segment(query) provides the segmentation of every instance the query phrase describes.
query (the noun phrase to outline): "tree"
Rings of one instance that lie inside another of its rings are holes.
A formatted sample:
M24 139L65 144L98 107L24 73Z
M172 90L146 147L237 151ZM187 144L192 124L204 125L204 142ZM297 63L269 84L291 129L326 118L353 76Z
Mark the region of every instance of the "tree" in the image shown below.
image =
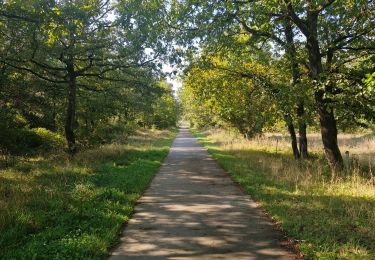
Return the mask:
M259 64L241 61L241 57L226 53L226 55L208 56L200 57L189 69L184 81L184 91L193 95L198 103L197 107L204 108L209 112L212 122L212 118L216 119L216 125L229 126L236 129L247 138L250 138L257 134L261 133L264 127L274 119L275 111L275 104L268 94L264 89L257 86L258 82L252 77L246 77L244 66L249 70L246 71L255 71L259 75L264 74L265 68ZM184 103L186 110L190 109L191 104ZM241 66L242 70L237 69Z
M321 128L321 133L326 157L334 172L343 168L343 160L337 142L337 123L334 114L334 108L331 95L335 95L335 83L327 80L329 75L336 70L339 70L341 66L345 66L348 62L357 59L363 55L372 55L367 51L374 50L374 45L373 34L374 22L372 18L375 13L374 4L367 1L346 1L338 3L334 0L320 1L309 1L305 4L295 4L287 0L283 0L290 20L296 25L306 38L306 49L308 54L309 68L309 76L313 82L315 91L314 95Z
M84 89L96 91L103 91L103 84L96 84L88 85L89 79L94 79L101 81L123 82L125 84L147 88L149 84L148 79L155 77L155 60L162 48L157 48L151 53L145 54L145 42L151 43L154 39L139 35L145 27L150 28L150 24L146 23L139 13L130 20L120 20L132 12L132 9L119 9L119 20L108 20L108 16L116 10L109 0L59 1L53 1L47 2L35 0L27 4L21 4L17 2L7 2L0 13L5 20L7 30L14 28L0 49L7 50L2 53L1 61L4 65L68 89L65 125L65 133L69 153L73 154L76 150L76 139L74 131L77 124L76 115L77 91ZM132 5L134 1L124 1L121 6L123 8ZM19 28L20 24L25 25Z

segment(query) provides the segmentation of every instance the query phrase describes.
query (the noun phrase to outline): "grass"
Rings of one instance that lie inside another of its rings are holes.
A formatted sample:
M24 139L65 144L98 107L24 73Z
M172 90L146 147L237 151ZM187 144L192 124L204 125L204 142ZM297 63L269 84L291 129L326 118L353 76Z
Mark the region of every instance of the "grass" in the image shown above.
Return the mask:
M374 162L375 158L375 134L369 132L355 134L341 133L338 136L338 142L341 150L347 163L355 161L367 166L370 162ZM271 152L275 152L288 153L290 150L290 138L288 134L274 133L266 133L251 140L239 139L237 134L233 133L226 133L226 144L234 143L230 141L236 139L235 145L244 145L257 148ZM307 135L308 141L309 151L315 154L322 154L323 152L322 142L320 133L311 133Z
M202 133L195 133L199 140L240 185L257 201L262 205L269 214L281 227L287 234L297 242L299 249L306 259L375 259L375 179L372 175L371 166L366 174L353 168L346 174L334 180L330 177L329 169L321 155L316 152L315 159L304 161L295 161L286 149L279 149L276 155L275 146L271 147L259 140L246 140L223 131L215 130ZM373 142L370 137L369 142Z
M80 259L84 258L99 259L107 256L109 248L114 245L122 225L129 219L136 201L147 187L167 154L172 141L175 137L176 131L158 131L141 132L129 139L128 144L115 144L105 145L99 148L79 153L73 161L62 155L46 158L29 158L19 159L13 166L0 170L0 259Z

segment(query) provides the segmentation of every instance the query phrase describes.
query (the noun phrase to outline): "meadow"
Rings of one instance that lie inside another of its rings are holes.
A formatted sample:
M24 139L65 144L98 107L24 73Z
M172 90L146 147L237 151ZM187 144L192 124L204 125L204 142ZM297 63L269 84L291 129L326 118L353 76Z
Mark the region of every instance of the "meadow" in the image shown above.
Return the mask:
M134 204L149 184L168 152L177 131L142 130L127 139L126 143L118 142L79 152L73 159L64 153L60 153L30 157L13 157L11 162L3 163L0 172L0 259L88 259L101 259L107 256L109 249L116 244L117 237L123 225L129 218L133 212Z
M287 235L306 259L374 259L375 255L375 179L373 175L373 171L375 148L375 137L370 134L347 134L339 135L339 142L342 152L349 151L345 158L346 170L339 175L332 178L329 167L324 159L318 134L312 134L308 136L312 159L306 160L295 160L291 154L287 137L281 134L268 134L249 140L243 138L239 135L222 130L217 129L202 132L194 131L199 140L229 173L235 182L239 183L247 193L263 207L267 213L280 227Z

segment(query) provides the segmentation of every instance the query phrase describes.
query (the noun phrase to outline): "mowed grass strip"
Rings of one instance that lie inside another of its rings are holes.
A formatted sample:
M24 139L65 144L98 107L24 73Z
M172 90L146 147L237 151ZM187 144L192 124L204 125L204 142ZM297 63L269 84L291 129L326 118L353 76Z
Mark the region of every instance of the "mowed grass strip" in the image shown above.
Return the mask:
M72 161L61 155L54 158L37 158L20 160L14 167L0 170L0 259L81 259L85 258L100 259L106 256L110 247L115 244L121 226L131 215L136 201L148 186L167 154L170 146L176 135L176 131L155 131L143 132L129 139L128 144L111 144L77 154L76 158Z
M355 169L349 174L332 181L325 160L316 155L314 159L306 161L297 161L293 159L291 154L285 152L276 154L268 150L260 150L256 147L244 145L242 139L227 141L231 138L224 133L207 132L203 134L195 131L195 135L221 165L224 169L228 171L234 180L240 184L251 197L258 201L275 221L280 224L283 230L298 243L299 249L306 259L375 259L375 180L368 177L363 177Z

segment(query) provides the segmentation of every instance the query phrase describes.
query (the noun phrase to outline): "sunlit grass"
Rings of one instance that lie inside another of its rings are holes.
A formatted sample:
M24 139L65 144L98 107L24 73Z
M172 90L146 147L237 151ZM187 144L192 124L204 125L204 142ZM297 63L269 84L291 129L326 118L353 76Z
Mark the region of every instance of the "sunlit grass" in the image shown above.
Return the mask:
M351 168L336 179L332 180L329 169L321 153L316 150L314 159L303 161L294 160L287 147L279 146L276 154L276 146L270 146L266 139L246 140L236 135L218 130L198 134L200 140L219 162L246 191L263 206L291 237L297 241L300 249L306 258L341 259L375 259L375 179L369 175L367 167L363 172L358 168ZM365 137L369 139L351 141L346 139L347 144L358 143L374 142L372 138ZM368 153L368 148L363 150Z
M239 134L232 132L224 132L219 129L214 130L210 130L211 138L216 142L227 146L231 146L234 149L238 149L254 147L259 150L276 153L290 153L291 151L290 137L286 134L276 133L266 133L248 140L248 139L241 138ZM342 133L338 135L338 142L346 163L352 162L353 160L358 161L365 165L375 161L375 135L370 132L360 133L354 134ZM321 136L319 133L311 133L307 135L308 141L308 150L314 154L322 154L323 150Z
M132 212L134 204L148 185L167 154L171 143L175 135L174 131L140 131L136 136L130 137L127 144L111 144L77 154L74 160L62 154L47 157L23 158L18 158L13 166L0 170L0 258L9 259L30 259L34 258L59 259L76 259L89 258L99 259L107 256L108 248L114 244L121 225L128 219Z

